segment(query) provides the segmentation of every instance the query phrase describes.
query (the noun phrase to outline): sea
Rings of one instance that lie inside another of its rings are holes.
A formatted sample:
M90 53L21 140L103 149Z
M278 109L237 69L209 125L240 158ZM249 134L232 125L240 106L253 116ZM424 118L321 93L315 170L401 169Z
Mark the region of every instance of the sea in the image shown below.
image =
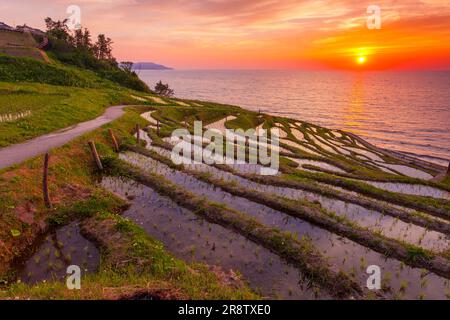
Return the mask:
M450 72L388 72L384 71L374 72L317 71L281 70L139 70L137 75L151 87L161 80L175 90L175 97L190 99L210 101L233 105L278 116L294 118L323 126L332 129L340 129L357 134L377 146L388 149L404 152L446 166L450 158Z

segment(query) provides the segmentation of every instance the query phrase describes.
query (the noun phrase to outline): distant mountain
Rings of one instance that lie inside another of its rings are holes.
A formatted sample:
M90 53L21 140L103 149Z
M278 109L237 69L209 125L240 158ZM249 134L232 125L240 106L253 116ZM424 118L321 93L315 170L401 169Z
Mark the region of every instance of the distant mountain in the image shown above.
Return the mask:
M138 62L133 64L133 70L173 70L172 68L164 66L164 65L157 64L150 62Z

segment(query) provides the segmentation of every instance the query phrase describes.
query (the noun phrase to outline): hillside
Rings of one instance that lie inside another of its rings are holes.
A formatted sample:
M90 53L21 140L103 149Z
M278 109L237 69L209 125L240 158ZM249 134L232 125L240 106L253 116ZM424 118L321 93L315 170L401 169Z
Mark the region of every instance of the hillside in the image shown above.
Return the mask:
M149 93L149 87L131 70L125 69L116 60L112 54L112 40L103 34L98 35L97 43L92 41L90 32L86 29L82 30L70 31L66 25L67 21L55 21L48 18L44 20L48 28L46 32L25 25L14 28L0 23L0 54L6 55L2 59L2 73L0 77L0 81L14 81L41 82L51 84L84 87L91 87L95 85L86 83L85 79L81 80L79 72L69 71L64 67L71 66L85 71L89 70L98 77L93 77L93 82L102 82L108 80L121 86ZM29 58L49 63L46 65L41 65L28 61L19 61L13 58ZM13 64L8 67L4 64Z
M48 60L47 55L41 50L37 48L38 44L30 33L25 33L14 31L10 31L0 30L0 53L14 56L19 57L27 57L36 59L44 61Z
M34 82L66 86L96 88L107 87L111 88L114 86L112 82L101 78L94 73L90 71L64 65L56 62L48 63L27 57L19 57L7 55L0 55L0 80L10 82Z
M42 33L34 35L29 32L22 32L9 30L4 27L0 32L0 147L5 147L20 142L97 117L102 114L107 107L112 105L141 103L139 96L144 92L148 94L150 90L133 72L123 70L118 66L114 64L113 57L101 60L95 57L92 51L75 47L72 40L61 40L49 34L47 44L45 48L46 52L37 48L43 40Z

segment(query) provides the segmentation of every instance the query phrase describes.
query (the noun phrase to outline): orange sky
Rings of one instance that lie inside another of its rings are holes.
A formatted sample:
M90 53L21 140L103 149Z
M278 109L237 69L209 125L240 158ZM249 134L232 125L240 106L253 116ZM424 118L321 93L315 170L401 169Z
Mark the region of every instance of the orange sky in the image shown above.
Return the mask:
M450 1L431 0L419 1L380 1L324 0L320 1L268 0L63 0L38 0L20 1L0 0L1 21L11 24L26 23L30 25L43 28L43 20L47 15L59 20L67 16L66 9L69 4L78 4L82 11L82 24L96 33L105 33L114 40L114 53L119 60L151 61L182 69L282 69L286 68L315 69L383 70L390 69L413 70L417 69L450 70ZM372 4L378 5L381 9L381 30L370 30L366 27L367 7ZM357 64L357 59L363 56L366 60L361 64Z

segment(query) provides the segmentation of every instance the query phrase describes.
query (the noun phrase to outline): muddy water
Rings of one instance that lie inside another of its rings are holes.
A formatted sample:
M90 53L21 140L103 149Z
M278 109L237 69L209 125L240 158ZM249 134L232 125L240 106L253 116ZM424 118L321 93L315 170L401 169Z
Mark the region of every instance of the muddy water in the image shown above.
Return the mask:
M319 153L308 148L296 142L286 139L279 140L281 141L279 142L282 143L300 150L307 153L312 154L316 156L320 156L320 154ZM308 144L309 145L312 147L312 145Z
M450 245L449 237L441 233L428 230L422 227L406 223L400 220L373 210L367 209L358 205L322 196L314 193L296 189L264 185L256 183L206 165L195 165L189 167L192 169L212 173L214 176L227 181L237 183L247 189L257 190L263 192L274 194L291 199L306 199L312 202L317 201L326 209L355 222L360 225L368 228L373 231L378 232L388 237L404 241L437 252L445 251ZM162 150L163 156L170 156L170 152ZM159 147L149 147L159 152Z
M406 194L420 196L426 196L435 198L440 199L450 200L450 192L436 188L428 186L415 184L397 183L393 183L369 181L363 181L363 182L371 185L378 188L389 191L393 192Z
M383 162L377 161L377 163L382 165L390 169L392 169L404 175L411 177L420 179L429 180L433 178L434 177L430 174L426 172L407 166L403 165L391 164Z
M169 143L173 143L173 141L178 141L179 146L183 146L187 150L191 150L195 154L197 154L201 156L204 162L206 161L210 161L210 163L233 163L229 165L235 170L242 173L255 174L261 174L261 172L267 169L260 165L242 161L243 160L234 160L228 157L223 157L222 155L218 155L214 154L211 150L204 149L203 147L197 145L193 145L188 142L167 138L162 139ZM171 159L177 163L186 163L188 164L194 161L190 157L192 153L190 151L186 154L181 153L176 155L172 158L172 153L168 150L151 145L151 141L148 136L144 139L148 142L146 148L154 151L158 153L167 158ZM274 172L274 175L279 175L279 172ZM194 137L193 140L199 140Z
M303 280L298 270L287 264L274 254L241 236L222 227L203 220L190 211L179 206L167 197L160 195L150 188L128 180L109 178L104 178L102 184L105 188L123 196L133 197L132 205L124 214L146 230L153 237L163 242L166 248L176 256L182 259L193 262L203 262L207 264L220 266L224 271L232 270L241 274L253 289L261 292L264 296L287 299L297 299L330 298L325 292L319 292L308 288L308 284Z
M35 252L28 261L24 264L20 270L18 278L23 282L31 284L44 281L57 280L64 281L67 276L67 267L71 265L76 265L80 267L82 275L88 273L95 272L99 266L100 258L99 252L94 245L80 234L78 223L74 222L55 231L45 237Z
M203 127L206 129L212 129L219 130L221 133L226 134L224 133L228 130L225 125L226 122L236 120L234 119L238 119L234 116L230 116L205 126Z
M310 170L303 168L303 165L312 165L323 169L332 171L340 173L345 173L345 171L333 165L329 164L325 162L318 161L305 159L289 158L291 160L297 163L301 166L303 170Z
M297 140L302 141L306 140L305 139L305 137L303 133L303 132L296 128L291 127L291 132Z
M356 148L352 147L347 147L345 148L359 154L363 155L370 159L375 161L384 162L384 161L381 157L374 153L365 149Z
M146 112L142 114L141 113L141 118L142 117L150 123L151 125L156 126L158 122L157 120L153 118L152 114L158 111L148 111L150 112Z
M313 142L315 144L324 150L328 152L333 154L337 154L337 152L331 147L327 144L323 142L322 141L322 140L315 136L310 134L310 138Z
M337 267L354 276L361 285L365 285L367 278L366 269L367 265L379 265L385 277L386 285L392 288L391 296L405 297L413 299L423 295L427 298L440 298L445 297L445 280L433 274L427 274L418 269L413 269L394 259L389 259L367 248L312 225L302 220L293 218L283 213L239 197L235 197L213 186L207 184L181 172L172 170L165 165L156 161L135 154L127 153L121 157L145 170L163 175L169 180L200 196L206 197L210 201L223 203L232 208L254 217L263 224L296 234L299 237L307 237L311 239L316 247Z
M296 189L259 184L254 182L217 169L218 168L202 165L198 166L190 166L195 170L212 173L214 176L229 182L237 183L244 188L277 195L294 200L306 199L312 202L316 201L320 203L323 208L326 209L355 222L364 227L366 227L373 231L378 232L388 237L404 241L421 247L439 252L447 250L450 245L450 239L445 235L438 232L428 230L422 227L406 223L400 220L394 218L352 203L347 203L343 201L322 196L314 193Z

